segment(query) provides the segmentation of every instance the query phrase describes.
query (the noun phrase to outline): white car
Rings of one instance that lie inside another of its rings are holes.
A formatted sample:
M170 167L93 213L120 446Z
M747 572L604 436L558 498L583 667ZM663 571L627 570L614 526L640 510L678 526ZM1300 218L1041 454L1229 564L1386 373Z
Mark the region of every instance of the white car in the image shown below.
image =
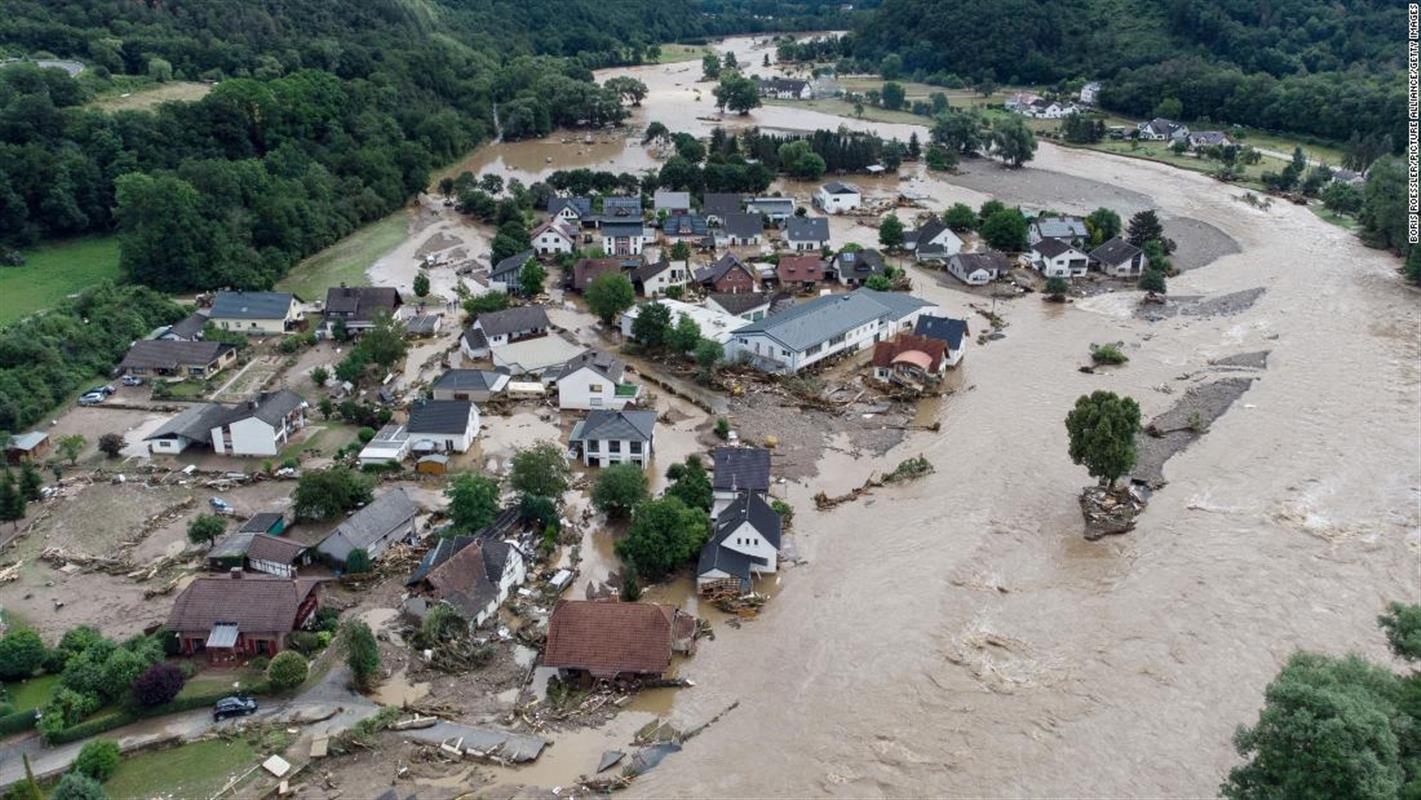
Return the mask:
M90 406L100 404L106 399L107 395L101 392L91 392L79 397L78 404L82 406Z

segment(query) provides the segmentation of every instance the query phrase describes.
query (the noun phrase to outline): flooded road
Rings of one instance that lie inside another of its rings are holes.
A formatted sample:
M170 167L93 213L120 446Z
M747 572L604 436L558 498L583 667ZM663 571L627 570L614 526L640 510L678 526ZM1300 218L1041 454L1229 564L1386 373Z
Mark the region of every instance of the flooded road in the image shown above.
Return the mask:
M738 700L741 707L631 787L634 796L1211 795L1235 759L1229 741L1236 725L1255 721L1264 685L1296 648L1387 658L1373 619L1387 600L1421 600L1421 404L1421 303L1400 283L1394 260L1289 203L1259 210L1236 199L1243 191L1167 166L1042 144L1034 163L1015 173L976 163L963 175L909 181L937 207L1001 195L1029 206L1083 212L1098 206L1156 205L1166 219L1197 220L1232 241L1169 284L1172 295L1210 295L1265 288L1252 308L1232 316L1136 320L1125 297L1105 296L1062 308L1029 297L997 305L1009 325L1004 339L970 351L960 370L966 388L940 403L938 432L916 432L881 458L855 458L830 450L816 478L788 486L801 565L786 574L765 614L736 631L717 624L717 637L679 667L698 686L675 693L669 711L674 722L692 726ZM1270 349L1263 378L1197 442L1164 467L1168 482L1128 537L1083 542L1076 494L1090 479L1067 458L1063 417L1078 395L1102 388L1135 396L1146 418L1165 411L1210 359ZM556 168L644 169L651 159L635 139L589 146L556 140L485 147L469 163L530 181ZM710 94L694 62L620 70L646 81L651 93L630 124L636 131L652 120L703 135L714 125ZM822 487L849 487L918 453L934 462L936 474L820 514L810 498ZM911 130L774 106L726 124L808 128L847 125L905 138ZM1107 375L1079 374L1091 342L1124 340L1132 361ZM918 272L915 290L960 316L979 298ZM764 52L742 38L729 42L742 63L758 65Z

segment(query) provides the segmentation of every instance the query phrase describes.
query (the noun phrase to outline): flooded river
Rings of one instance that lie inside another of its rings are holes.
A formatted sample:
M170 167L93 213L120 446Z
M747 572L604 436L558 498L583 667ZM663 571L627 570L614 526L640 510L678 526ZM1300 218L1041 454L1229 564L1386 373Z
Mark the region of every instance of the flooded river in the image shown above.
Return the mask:
M669 713L679 726L696 726L738 699L739 707L630 789L636 796L1211 795L1234 760L1229 741L1235 726L1255 720L1265 684L1296 648L1387 658L1373 619L1387 600L1420 600L1421 344L1417 296L1400 285L1394 260L1289 203L1261 211L1234 198L1243 191L1166 166L1042 144L1030 167L1012 174L978 163L965 176L912 181L936 206L989 198L998 179L1010 200L1080 213L1105 203L1127 213L1140 203L1208 227L1232 242L1169 284L1174 295L1210 295L1264 287L1252 309L1227 317L1180 317L1152 324L1132 317L1128 299L1106 296L1060 308L1029 297L1000 305L1007 338L970 351L960 371L966 388L941 403L939 432L916 432L880 459L826 455L820 480L846 487L920 452L937 465L935 475L820 514L811 502L819 480L790 485L801 566L790 571L764 616L736 631L725 627L680 669L698 685L677 693ZM1063 418L1077 396L1099 388L1126 393L1139 400L1147 418L1167 409L1209 359L1269 349L1268 370L1207 435L1164 467L1168 482L1128 537L1083 542L1076 493L1090 479L1067 458ZM637 171L651 163L634 139L566 145L555 139L483 148L462 168L493 169L530 181L555 168L584 166ZM697 62L619 70L647 82L651 92L632 125L658 119L674 130L707 133L715 112ZM911 127L847 120L775 105L727 123L802 128L848 125L906 138ZM1123 341L1132 361L1109 375L1081 374L1090 342ZM916 290L958 315L976 298L919 272ZM743 64L759 64L765 51L739 38L728 43Z

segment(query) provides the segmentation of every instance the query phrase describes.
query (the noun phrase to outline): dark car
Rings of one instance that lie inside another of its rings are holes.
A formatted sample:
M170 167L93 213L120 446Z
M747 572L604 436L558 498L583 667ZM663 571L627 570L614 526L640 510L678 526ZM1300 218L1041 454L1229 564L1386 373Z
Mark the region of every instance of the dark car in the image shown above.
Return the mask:
M213 712L214 723L229 717L251 715L259 709L255 700L245 696L230 696L220 700L214 705Z

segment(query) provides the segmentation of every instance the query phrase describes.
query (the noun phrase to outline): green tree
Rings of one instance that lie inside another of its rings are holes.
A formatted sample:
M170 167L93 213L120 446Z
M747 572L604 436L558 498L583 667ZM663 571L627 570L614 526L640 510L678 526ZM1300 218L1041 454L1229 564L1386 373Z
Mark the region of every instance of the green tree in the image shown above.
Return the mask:
M1177 97L1166 97L1157 104L1154 109L1154 117L1162 117L1171 120L1179 120L1183 114L1183 108L1182 103Z
M1065 420L1069 441L1069 455L1074 463L1086 466L1088 474L1099 479L1103 485L1111 486L1134 466L1136 457L1135 437L1140 423L1140 411L1136 401L1128 397L1121 397L1111 392L1097 391L1088 396L1081 396Z
M224 517L215 514L201 513L188 524L187 535L190 542L210 546L225 532L227 523Z
M890 53L881 60L879 70L880 76L887 81L894 81L898 80L902 73L903 67L903 59L897 53Z
M635 302L635 291L629 279L619 272L605 272L596 277L589 283L585 292L585 299L591 311L605 324L610 325L618 314L630 307Z
M424 298L430 293L430 281L428 276L424 271L420 271L415 277L412 286L414 293L417 297Z
M42 498L43 478L38 468L31 461L22 462L18 483L18 489L21 495L28 501L38 501Z
M947 112L936 117L931 132L931 139L933 143L941 145L960 155L967 155L978 152L987 144L986 122L981 113L974 110Z
M72 434L60 438L57 443L57 447L62 456L69 462L71 466L75 464L77 460L87 443L87 439L82 434Z
M300 476L293 494L294 509L297 517L303 520L330 520L373 499L373 483L369 478L340 465L321 470L306 471Z
M99 438L97 446L100 452L111 458L116 458L120 455L125 443L123 436L115 433L106 433Z
M378 646L372 631L366 623L359 619L351 619L343 623L342 631L347 653L346 662L351 671L355 686L362 691L369 690L379 672L381 661Z
M1053 276L1046 281L1045 288L1045 292L1052 301L1057 302L1062 302L1069 291L1069 282L1063 277L1057 276Z
M1005 162L1014 167L1019 167L1033 158L1037 147L1035 135L1026 125L1021 117L1015 114L996 118L992 125L992 139L993 149Z
M722 75L714 93L717 107L745 115L752 109L761 105L758 87L754 81L741 75L737 72L730 72Z
M979 229L980 236L994 249L1009 252L1019 252L1027 248L1027 235L1029 226L1024 215L1018 209L1002 209L985 218Z
M878 238L880 245L889 250L896 250L904 244L905 238L904 226L896 214L890 214L881 221Z
M884 292L893 290L893 281L885 275L871 275L864 283L865 287L872 290Z
M403 334L403 327L389 314L381 313L374 321L372 326L362 334L353 352L359 353L364 360L388 369L406 355L408 346Z
M108 796L99 782L85 775L74 772L70 772L63 776L49 796L49 800L109 800Z
M633 509L648 499L649 495L647 478L643 469L635 464L623 463L610 466L602 469L595 480L591 494L591 501L595 508L612 518L624 518L630 515Z
M93 739L85 743L76 757L72 767L74 772L101 782L108 780L117 769L120 759L120 750L117 742L109 739Z
M541 442L517 451L512 458L509 475L510 487L525 496L552 498L556 503L567 490L571 477L571 471L561 447L554 442Z
M31 677L46 663L48 652L42 640L36 632L30 629L16 626L10 629L0 640L0 680L9 681L25 680Z
M894 81L890 81L883 84L881 91L881 100L883 108L890 110L898 110L903 107L905 99L905 91L902 85Z
M172 64L163 58L154 57L149 59L147 66L148 76L158 83L165 83L173 80L173 69Z
M721 60L713 53L706 53L703 57L702 61L703 79L708 80L715 80L719 78L721 74Z
M678 498L688 508L700 509L708 512L711 508L713 500L713 490L710 477L699 455L693 454L686 458L685 462L673 464L667 469L666 476L672 482L665 492L666 496Z
M724 348L717 340L706 338L702 338L697 344L694 352L694 356L699 367L708 375L724 358Z
M634 339L649 349L658 349L666 345L668 333L671 329L671 313L669 307L659 302L649 302L640 306L637 316L633 319L631 332Z
M666 336L666 345L672 352L683 354L692 351L701 340L701 332L698 323L688 315L683 314L678 317L675 326L669 329Z
M1393 602L1388 605L1386 613L1378 617L1378 623L1385 633L1390 650L1399 658L1409 661L1421 661L1421 605Z
M970 231L977 226L977 214L965 203L958 202L949 207L943 217L943 222L951 229L956 232Z
M1356 214L1362 205L1362 192L1356 187L1351 184L1340 181L1335 181L1326 186L1321 193L1321 198L1325 207L1332 212L1343 214Z
M1131 217L1127 231L1127 240L1137 247L1143 248L1147 242L1153 240L1164 241L1164 230L1156 212L1150 208L1136 213Z
M480 314L491 313L507 309L510 305L508 296L503 292L491 291L467 299L463 304L464 311L472 319L476 319Z
M687 261L691 256L691 249L689 244L683 240L678 240L672 247L670 251L670 259L674 261Z
M309 666L306 658L294 650L284 650L271 659L267 669L267 678L274 691L285 691L299 686L306 681L309 671Z
M0 521L7 521L15 523L24 518L28 501L16 482L12 473L7 469L0 473Z
M368 573L372 567L372 561L368 551L364 548L354 548L347 555L344 563L345 571L350 574L361 574Z
M1142 273L1138 283L1138 288L1143 291L1158 295L1167 293L1167 285L1164 271L1152 268L1148 268Z
M526 297L532 297L542 292L547 276L547 271L540 262L535 259L529 259L519 271L519 292Z
M1109 209L1101 207L1090 213L1085 219L1085 224L1091 236L1092 245L1098 246L1119 235L1122 227L1121 219L1117 213Z
M448 512L455 532L473 533L492 523L499 513L500 490L497 481L486 476L469 473L461 473L452 480L444 492L449 501Z
M636 567L638 573L652 580L657 580L678 567L698 552L708 536L709 522L705 511L698 508L688 508L678 497L671 496L644 502L635 509L627 536L615 544L616 554L624 561Z
M325 366L317 366L309 373L312 380L317 387L324 387L330 378L330 372Z

